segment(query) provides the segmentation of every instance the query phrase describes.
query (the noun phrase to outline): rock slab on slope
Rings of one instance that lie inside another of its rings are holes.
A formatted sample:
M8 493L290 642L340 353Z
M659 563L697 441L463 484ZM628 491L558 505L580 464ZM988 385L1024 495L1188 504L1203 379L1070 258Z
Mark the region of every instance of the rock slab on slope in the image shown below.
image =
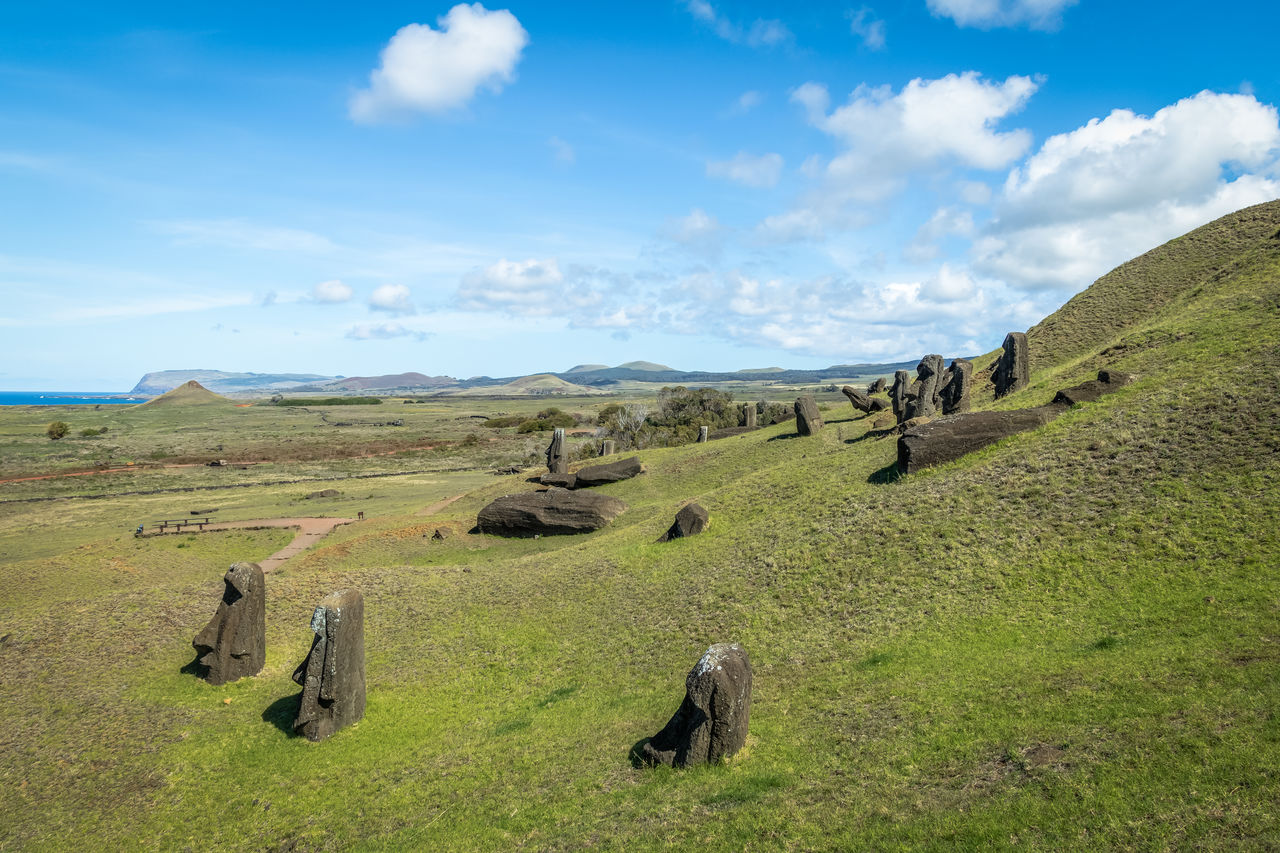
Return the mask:
M293 674L293 680L303 688L299 710L293 726L295 731L312 741L321 741L342 728L358 722L364 716L366 697L363 613L363 598L359 590L347 589L328 594L315 609L310 626L315 636L309 653Z
M1110 392L1129 384L1133 381L1132 375L1111 370L1104 369L1099 371L1098 378L1067 389L1059 390L1051 403L1058 405L1071 406L1078 403L1091 402Z
M575 491L553 488L548 490L500 497L482 509L478 517L478 528L483 533L513 537L586 533L603 527L627 510L627 504L616 498L587 491Z
M741 749L747 739L752 689L752 670L747 653L737 643L713 644L688 674L686 681L686 695L679 708L664 728L650 739L642 748L641 757L649 765L663 764L677 768L721 761L731 757Z
M709 525L709 512L699 504L691 503L684 507L678 512L672 525L658 541L663 542L695 535L705 531Z
M211 684L219 685L257 674L265 664L265 581L263 571L256 563L235 563L225 574L223 596L212 619L195 637L192 642L202 666L207 668L203 678Z

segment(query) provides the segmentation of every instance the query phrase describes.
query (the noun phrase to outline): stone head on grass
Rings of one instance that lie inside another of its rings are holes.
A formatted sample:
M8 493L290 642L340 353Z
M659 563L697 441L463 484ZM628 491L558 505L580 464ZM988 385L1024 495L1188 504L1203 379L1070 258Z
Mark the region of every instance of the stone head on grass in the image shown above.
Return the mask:
M257 674L265 663L265 585L263 571L256 563L241 562L233 565L225 574L223 596L212 619L196 636L192 643L197 652L199 664L207 669L204 676L210 684L218 685Z
M363 622L363 597L358 590L348 589L328 594L315 609L310 626L314 636L310 652L293 674L293 680L303 688L298 713L293 726L295 731L312 741L321 741L342 728L358 722L364 715L366 697Z
M645 764L684 767L728 759L738 752L745 743L748 731L752 684L752 669L746 651L735 642L711 645L688 674L686 681L686 695L679 708L664 728L641 747L641 759Z

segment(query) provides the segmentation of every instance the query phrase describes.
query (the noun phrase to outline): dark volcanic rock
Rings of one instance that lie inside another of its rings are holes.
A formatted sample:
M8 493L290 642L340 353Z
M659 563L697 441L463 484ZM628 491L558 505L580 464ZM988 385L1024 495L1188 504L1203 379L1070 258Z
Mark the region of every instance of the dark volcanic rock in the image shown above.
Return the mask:
M632 457L609 463L600 464L583 468L576 472L576 483L569 488L583 488L597 486L629 479L643 473L644 469L638 457ZM546 476L542 480L546 484Z
M995 367L993 378L995 386L995 396L999 398L1023 388L1029 383L1029 357L1026 334L1019 332L1012 332L1007 334L1002 345L1003 351Z
M339 729L359 721L365 710L365 667L363 617L364 601L359 590L349 589L328 594L315 609L310 625L315 636L309 653L293 674L293 680L303 688L299 710L293 726L295 731L312 741L324 740Z
M972 371L972 363L968 360L956 358L946 372L939 393L941 404L941 410L944 415L963 413L969 411L971 404L970 395Z
M897 370L895 374L894 382L890 391L890 399L894 415L900 423L906 419L906 409L910 384L910 376L907 370Z
M549 473L543 475L539 478L539 482L543 485L552 486L560 488L571 489L576 488L577 484L577 476L572 473Z
M917 366L917 379L913 386L916 394L915 401L907 405L907 419L918 417L933 417L938 411L940 400L939 394L944 370L944 362L941 355L930 354L923 357Z
M241 562L233 565L224 576L224 592L214 616L192 641L201 665L208 668L204 679L215 686L259 673L265 663L265 583L262 569L257 564Z
M874 398L869 398L870 412L875 413L887 410L890 408L890 402L882 398Z
M600 456L604 456L613 455L617 450L616 440L604 440L601 445Z
M686 677L686 695L679 708L664 728L643 746L641 756L645 764L683 767L720 761L733 756L745 743L748 731L752 684L752 671L747 654L737 643L712 645Z
M706 530L709 525L709 515L706 509L696 503L690 503L681 509L677 514L673 524L658 542L665 542L678 538L682 538L698 534Z
M800 435L807 436L812 435L821 429L824 424L819 412L815 399L812 395L803 395L796 400L795 407L795 412L797 423L797 430Z
M869 384L866 391L867 395L872 395L886 391L888 387L888 383L884 377L879 377Z
M751 429L756 428L757 422L757 409L755 404L748 403L743 405L742 409L741 426Z
M910 428L898 439L898 471L905 474L955 459L1014 434L1044 425L1065 410L1060 406L1044 406L1035 408L1009 411L965 413L939 418Z
M866 394L848 385L844 385L840 390L849 400L852 405L856 410L865 414L872 412L871 402L871 398Z
M1105 369L1099 371L1097 380L1092 380L1070 388L1061 390L1054 397L1051 404L1069 406L1080 403L1093 401L1104 395L1132 382L1133 377L1125 373Z
M627 505L619 499L587 491L570 491L553 488L545 491L505 496L497 499L480 511L477 526L482 533L514 537L582 533L598 529L606 525L627 509Z
M565 447L565 433L563 428L556 428L553 433L553 438L546 452L548 471L551 473L564 474L568 473L568 460Z

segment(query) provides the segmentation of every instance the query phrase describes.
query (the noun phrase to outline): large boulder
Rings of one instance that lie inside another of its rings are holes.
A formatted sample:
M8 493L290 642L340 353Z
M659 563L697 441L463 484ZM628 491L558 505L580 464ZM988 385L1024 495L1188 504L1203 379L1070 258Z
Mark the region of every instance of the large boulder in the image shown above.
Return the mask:
M918 417L933 417L938 411L940 400L939 394L944 370L944 361L941 355L930 354L923 357L917 366L917 377L913 387L915 399L907 405L907 419Z
M604 527L627 509L627 504L616 498L587 491L575 491L553 488L548 490L501 497L484 507L478 515L478 529L483 533L512 537L585 533Z
M942 414L947 415L968 412L971 406L970 392L971 388L972 363L965 359L956 358L946 372L939 393Z
M993 376L995 388L995 396L999 398L1024 388L1029 382L1029 360L1027 339L1025 334L1020 332L1012 332L1007 334L1002 344L1003 351L996 364Z
M824 424L819 412L815 399L812 395L803 395L796 400L795 407L795 414L797 422L797 430L800 435L806 436L813 435L822 428Z
M363 597L358 590L348 589L328 594L316 608L309 626L315 635L309 653L293 674L293 680L304 688L293 729L312 741L324 740L338 730L359 721L364 715L366 697L363 616Z
M709 512L696 502L687 505L677 512L673 525L659 538L659 542L665 542L675 539L696 535L706 530L709 525Z
M894 382L890 391L890 400L893 412L899 423L907 419L906 410L910 386L910 376L907 370L897 370L895 374Z
M203 678L211 684L219 685L257 674L265 664L265 583L263 571L256 563L241 562L231 566L224 576L224 591L214 616L192 641L200 664L206 668Z
M1071 406L1078 403L1091 402L1106 394L1111 392L1132 382L1134 378L1129 374L1105 369L1098 372L1098 378L1067 389L1059 390L1052 401L1053 405Z
M569 488L582 488L598 486L629 479L643 473L644 469L638 457L630 457L618 461L590 466L581 469L576 472L576 483Z
M539 482L543 485L567 489L572 489L577 487L577 476L572 473L553 473L549 472L539 477Z
M565 444L565 432L563 428L555 428L552 440L546 452L547 464L549 473L562 474L568 473L568 459Z
M909 427L898 439L898 469L900 473L909 474L921 469L953 460L1014 434L1044 425L1065 410L1060 406L1044 406L1011 411L975 412L942 417Z
M662 764L679 767L718 762L731 757L745 744L748 732L752 684L752 671L747 653L737 643L712 645L688 674L686 680L686 695L679 708L664 728L643 745L641 752L642 761L650 765Z

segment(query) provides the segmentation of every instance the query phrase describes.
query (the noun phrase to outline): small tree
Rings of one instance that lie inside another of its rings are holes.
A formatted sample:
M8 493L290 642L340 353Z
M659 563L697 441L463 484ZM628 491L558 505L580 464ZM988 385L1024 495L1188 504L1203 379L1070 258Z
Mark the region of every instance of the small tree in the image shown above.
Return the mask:
M66 422L60 421L54 421L47 426L46 433L51 440L57 440L66 436L70 428Z

